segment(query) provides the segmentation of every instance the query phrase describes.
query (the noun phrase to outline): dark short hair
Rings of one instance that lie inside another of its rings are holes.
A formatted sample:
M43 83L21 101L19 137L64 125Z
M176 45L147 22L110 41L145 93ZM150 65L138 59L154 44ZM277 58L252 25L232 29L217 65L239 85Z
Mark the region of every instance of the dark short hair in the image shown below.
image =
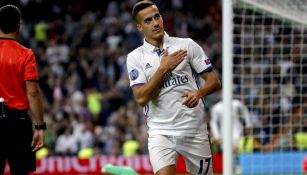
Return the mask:
M135 21L137 21L136 17L139 11L140 11L150 6L154 5L156 4L151 1L147 0L143 0L138 2L133 6L132 12L132 16Z
M5 5L0 8L0 27L1 31L5 33L5 34L18 31L18 27L21 20L21 12L18 8L17 6L13 5Z

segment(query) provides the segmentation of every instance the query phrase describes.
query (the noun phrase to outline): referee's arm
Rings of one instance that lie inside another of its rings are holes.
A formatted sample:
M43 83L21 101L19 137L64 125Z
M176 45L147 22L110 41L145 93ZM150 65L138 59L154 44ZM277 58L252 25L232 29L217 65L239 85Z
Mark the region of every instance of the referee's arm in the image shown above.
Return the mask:
M26 87L26 91L29 102L31 112L33 117L32 119L32 123L35 125L44 125L43 112L43 108L42 95L37 81L25 81ZM34 135L33 135L31 147L32 147L32 151L34 152L38 150L44 146L44 130L42 129L35 129L34 131Z
M39 125L44 123L43 116L43 105L41 92L37 81L26 81L26 89L28 100L29 100L30 110L33 116L33 121L34 125Z

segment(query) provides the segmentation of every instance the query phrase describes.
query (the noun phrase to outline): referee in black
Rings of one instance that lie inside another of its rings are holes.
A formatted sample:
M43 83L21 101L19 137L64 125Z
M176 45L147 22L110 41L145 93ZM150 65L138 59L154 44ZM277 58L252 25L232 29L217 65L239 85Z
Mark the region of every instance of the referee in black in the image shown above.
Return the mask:
M38 72L35 57L31 49L26 48L17 42L16 39L20 29L21 13L19 9L13 5L7 5L0 7L0 141L0 174L4 174L5 162L7 161L9 165L11 174L18 175L26 175L35 170L36 166L35 152L44 146L44 130L46 129L46 125L43 119L43 111L42 96L38 84ZM27 115L29 111L32 115Z

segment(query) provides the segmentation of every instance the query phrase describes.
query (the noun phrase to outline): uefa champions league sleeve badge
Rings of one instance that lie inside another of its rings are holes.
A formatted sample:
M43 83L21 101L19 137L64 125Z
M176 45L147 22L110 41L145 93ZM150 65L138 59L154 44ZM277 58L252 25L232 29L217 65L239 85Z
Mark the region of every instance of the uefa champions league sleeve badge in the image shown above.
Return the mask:
M138 78L139 74L138 70L137 69L133 69L132 71L131 69L130 75L130 79L134 81L135 80Z

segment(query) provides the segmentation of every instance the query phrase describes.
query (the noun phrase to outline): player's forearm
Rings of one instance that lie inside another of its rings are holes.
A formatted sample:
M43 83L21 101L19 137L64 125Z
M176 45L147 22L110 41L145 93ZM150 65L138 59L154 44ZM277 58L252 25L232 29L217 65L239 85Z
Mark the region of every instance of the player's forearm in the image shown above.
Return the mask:
M28 93L28 97L30 108L30 110L33 116L33 123L36 124L40 124L44 123L43 114L43 106L42 97L41 93L39 89L36 90Z
M163 80L164 76L167 71L167 69L158 67L158 69L150 80L145 84L139 87L135 88L134 93L136 100L139 105L144 106L151 100L155 93L155 92Z
M212 77L208 79L206 79L206 81L205 85L198 90L198 92L201 98L202 97L203 97L211 94L217 91L221 88L221 84L219 80L219 79Z

